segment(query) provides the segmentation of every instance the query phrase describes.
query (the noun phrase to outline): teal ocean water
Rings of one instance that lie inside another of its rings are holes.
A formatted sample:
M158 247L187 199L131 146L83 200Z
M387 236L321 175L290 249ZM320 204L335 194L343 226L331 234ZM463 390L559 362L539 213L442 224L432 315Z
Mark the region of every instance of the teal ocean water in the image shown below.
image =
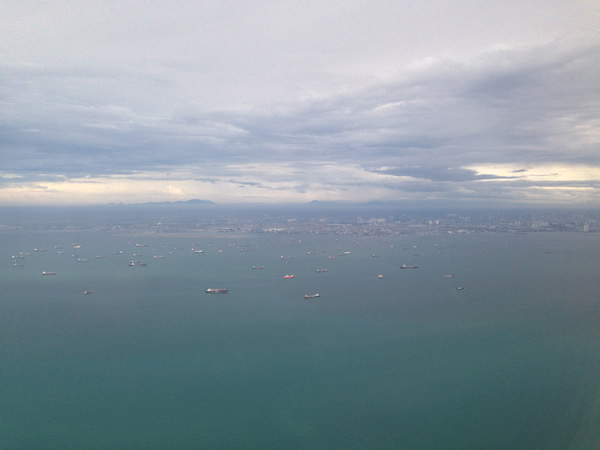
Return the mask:
M130 447L294 448L599 448L600 434L600 236L589 233L483 234L450 234L442 236L366 237L283 235L237 236L126 236L103 232L1 232L0 236L0 386L0 448L121 448ZM228 295L206 295L206 288L228 288ZM147 263L146 267L128 267L131 259ZM401 264L418 265L416 270L400 270ZM29 253L21 260L10 258L20 252ZM320 298L304 299L304 295L319 292ZM57 276L41 276L42 271L55 271Z

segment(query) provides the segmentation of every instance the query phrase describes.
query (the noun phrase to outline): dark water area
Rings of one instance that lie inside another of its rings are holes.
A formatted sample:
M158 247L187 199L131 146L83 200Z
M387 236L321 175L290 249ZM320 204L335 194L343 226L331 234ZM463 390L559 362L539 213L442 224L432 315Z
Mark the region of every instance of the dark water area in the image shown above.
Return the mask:
M454 234L436 236L358 237L328 235L152 236L117 235L111 232L15 231L0 233L0 382L4 389L0 406L0 447L122 448L127 447L290 448L566 448L595 448L600 442L600 237L596 233ZM228 288L228 294L205 294L206 288ZM138 260L147 266L129 267L130 260ZM418 269L401 269L402 264L418 265ZM303 295L316 293L320 297L306 300Z

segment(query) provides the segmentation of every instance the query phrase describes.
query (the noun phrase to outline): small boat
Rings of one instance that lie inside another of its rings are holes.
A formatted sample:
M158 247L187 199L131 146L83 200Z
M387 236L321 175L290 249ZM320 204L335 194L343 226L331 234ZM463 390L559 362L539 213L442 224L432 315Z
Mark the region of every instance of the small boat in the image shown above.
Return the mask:
M141 262L136 260L132 260L131 262L130 260L129 266L134 267L143 267L148 265L145 263L141 263Z
M404 269L417 269L418 267L417 265L413 266L409 266L405 264L404 264L399 268Z
M85 295L93 294L95 292L91 290L87 290L82 293Z
M228 289L220 288L208 288L206 291L206 293L213 294L223 294L228 293Z
M56 272L52 272L44 271L43 270L42 275L47 276L52 276L57 274Z
M152 257L154 258L152 259L165 259L165 256L161 255L156 255Z
M14 267L23 267L23 264L18 263L14 263L13 266Z
M383 275L381 274L379 275L378 276L379 279L383 279Z
M455 289L457 290L464 290L464 287L462 286L460 286Z
M316 298L320 297L320 294L318 293L314 293L316 294L305 294L304 297L305 299L309 299Z
M282 278L286 279L290 279L294 278L294 275L286 275Z
M319 273L323 273L328 271L328 269L324 268L322 269L317 269L316 272Z

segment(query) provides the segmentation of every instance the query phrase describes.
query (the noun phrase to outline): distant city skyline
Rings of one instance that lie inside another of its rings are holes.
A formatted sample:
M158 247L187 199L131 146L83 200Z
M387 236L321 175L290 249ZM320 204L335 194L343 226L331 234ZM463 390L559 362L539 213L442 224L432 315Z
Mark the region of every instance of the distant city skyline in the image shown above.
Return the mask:
M449 203L466 207L534 205L600 207L600 34L600 3L583 0L568 2L554 0L519 2L440 1L250 2L0 2L3 24L0 28L0 205L77 205L115 203L173 202L200 199L222 204L273 204L321 202L397 202L420 205Z

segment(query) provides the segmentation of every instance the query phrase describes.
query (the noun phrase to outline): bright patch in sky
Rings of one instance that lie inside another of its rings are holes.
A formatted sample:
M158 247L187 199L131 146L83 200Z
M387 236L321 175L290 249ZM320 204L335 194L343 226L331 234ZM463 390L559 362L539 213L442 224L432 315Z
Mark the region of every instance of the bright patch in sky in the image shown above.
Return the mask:
M583 181L600 182L600 166L597 167L589 165L571 165L545 164L534 167L524 168L517 164L509 163L511 164L469 166L464 168L475 171L478 175L492 175L499 178L488 178L482 181L510 180L517 178L525 180L538 181Z

